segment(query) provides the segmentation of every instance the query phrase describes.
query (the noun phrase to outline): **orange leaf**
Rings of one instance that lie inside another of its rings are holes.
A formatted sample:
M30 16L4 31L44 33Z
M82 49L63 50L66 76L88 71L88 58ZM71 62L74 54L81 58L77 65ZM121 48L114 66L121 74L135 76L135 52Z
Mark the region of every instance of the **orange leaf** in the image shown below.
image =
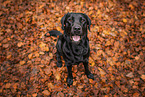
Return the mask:
M20 61L20 65L24 65L25 63L25 61Z
M35 93L31 95L33 96L31 97L36 97L37 95L37 93Z
M145 75L141 75L141 77L144 81L145 79Z
M104 70L99 67L98 66L98 70L99 70L101 75L105 75L106 73Z
M48 95L46 96L50 95L50 92L48 90L44 90L42 93L45 95Z
M28 56L29 59L32 59L33 54L31 52Z
M125 24L127 21L127 19L124 18L123 21Z
M5 86L5 88L10 88L11 84L12 83L7 83Z
M21 42L20 42L16 45L19 47L23 46L25 44Z

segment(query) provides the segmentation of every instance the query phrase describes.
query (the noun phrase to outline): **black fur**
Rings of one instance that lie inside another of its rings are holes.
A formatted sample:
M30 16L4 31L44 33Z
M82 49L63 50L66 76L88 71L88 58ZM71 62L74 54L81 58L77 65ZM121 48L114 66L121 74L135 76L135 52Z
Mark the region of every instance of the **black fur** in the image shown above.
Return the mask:
M89 17L85 14L81 13L68 13L61 18L62 29L64 30L64 34L62 34L58 31L56 31L54 30L49 32L50 34L50 36L55 36L56 38L59 34L59 39L58 39L56 47L57 49L56 58L57 56L57 66L60 67L62 66L61 56L63 56L63 58L67 67L68 72L68 76L67 79L68 85L72 85L73 81L72 70L72 65L76 64L83 63L83 64L85 68L85 73L89 79L94 79L93 74L89 71L88 66L88 62L90 51L89 44L89 40L87 36L88 31L86 30L88 29L90 30L91 21ZM75 36L75 38L72 37Z

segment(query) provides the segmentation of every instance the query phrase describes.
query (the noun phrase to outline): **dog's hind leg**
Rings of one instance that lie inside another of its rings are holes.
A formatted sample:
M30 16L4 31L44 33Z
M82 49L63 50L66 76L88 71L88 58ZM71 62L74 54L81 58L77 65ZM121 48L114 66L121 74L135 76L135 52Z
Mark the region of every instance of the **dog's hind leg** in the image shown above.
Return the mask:
M57 51L56 55L57 63L57 67L62 67L62 64L61 57L58 51Z

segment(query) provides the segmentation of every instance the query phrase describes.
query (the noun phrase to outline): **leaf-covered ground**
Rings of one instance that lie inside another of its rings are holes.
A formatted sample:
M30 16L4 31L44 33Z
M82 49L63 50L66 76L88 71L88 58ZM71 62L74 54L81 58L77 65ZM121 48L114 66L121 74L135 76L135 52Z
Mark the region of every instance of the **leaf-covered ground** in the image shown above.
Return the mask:
M98 97L96 96L105 97L125 97L123 96L132 97L141 97L145 96L145 27L145 0L92 0L88 1L82 0L68 0L64 1L60 0L56 1L50 0L0 0L0 97L22 97L26 96L33 97L51 96L52 97L81 97L85 96L90 97ZM94 75L95 80L90 80L86 77L84 73L84 69L82 64L73 66L73 71L74 81L72 86L68 87L66 82L67 72L66 68L63 62L63 67L60 68L56 67L56 63L55 54L56 50L55 45L58 38L50 37L46 37L43 35L49 31L49 30L56 29L62 32L60 20L67 12L78 12L85 13L89 16L92 21L91 30L88 35L90 42L91 53L89 59L90 69Z

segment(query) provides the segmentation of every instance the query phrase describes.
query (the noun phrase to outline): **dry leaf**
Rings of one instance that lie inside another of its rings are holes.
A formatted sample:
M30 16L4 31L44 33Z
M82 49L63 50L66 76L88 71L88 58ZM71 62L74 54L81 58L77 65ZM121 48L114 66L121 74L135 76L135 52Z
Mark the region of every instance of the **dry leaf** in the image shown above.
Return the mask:
M134 77L133 72L131 72L126 75L126 76L130 78L133 78Z
M100 72L100 73L102 76L106 74L106 73L103 69L102 70L99 66L98 69Z
M47 90L43 90L45 91L41 92L45 95L49 96L50 94L51 93Z
M25 61L20 61L20 65L24 65L25 63Z
M145 75L141 75L141 77L144 81L145 79Z
M23 46L25 44L22 42L20 42L16 45L19 47Z

